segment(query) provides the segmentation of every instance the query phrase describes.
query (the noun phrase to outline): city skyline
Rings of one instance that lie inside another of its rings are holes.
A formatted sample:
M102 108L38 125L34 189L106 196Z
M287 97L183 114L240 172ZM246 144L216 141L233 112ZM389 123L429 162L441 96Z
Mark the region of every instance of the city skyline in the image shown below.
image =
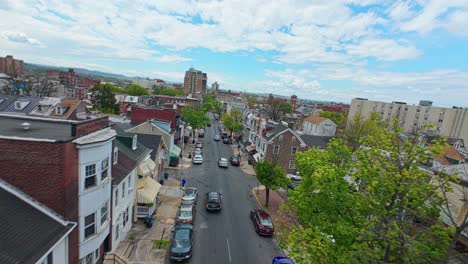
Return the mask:
M77 2L45 1L35 2L2 0L0 6L1 25L0 38L1 56L11 55L28 63L70 67L78 67L133 76L141 76L183 82L185 71L192 66L209 74L208 87L215 81L220 84L220 88L257 93L272 93L287 96L294 94L303 99L334 101L349 103L355 96L381 101L403 101L415 105L421 100L430 100L440 106L467 106L466 85L468 78L468 66L465 60L468 49L468 35L462 24L468 20L468 1L386 1L382 0L354 1L259 1L242 1L238 3L177 1L143 1L115 4L111 1L102 1L95 7Z

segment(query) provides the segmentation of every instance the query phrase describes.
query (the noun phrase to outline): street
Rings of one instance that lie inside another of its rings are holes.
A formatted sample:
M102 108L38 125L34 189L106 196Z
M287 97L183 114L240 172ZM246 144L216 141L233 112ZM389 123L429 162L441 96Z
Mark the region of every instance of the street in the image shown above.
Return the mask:
M204 143L203 154L204 161L202 165L194 165L190 168L179 172L180 177L186 179L186 187L197 187L199 194L194 223L194 242L193 255L189 263L249 263L256 264L271 263L273 257L281 255L281 251L274 237L261 237L255 233L254 229L249 217L250 210L258 207L251 191L252 187L257 186L257 179L253 176L244 175L239 167L230 166L226 169L218 167L218 158L223 157L228 159L232 154L231 145L225 144L220 141L213 141L214 135L218 133L218 122L209 115L212 120L212 126L206 128L205 138L201 139ZM223 194L223 210L218 213L210 213L205 210L206 193L210 191L217 191Z

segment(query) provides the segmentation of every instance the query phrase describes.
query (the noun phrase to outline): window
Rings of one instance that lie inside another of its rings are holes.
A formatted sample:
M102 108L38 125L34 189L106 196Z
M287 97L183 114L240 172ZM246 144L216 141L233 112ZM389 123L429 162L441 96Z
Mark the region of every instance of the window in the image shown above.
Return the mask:
M283 135L280 135L279 138L280 141L284 140L283 139Z
M132 150L136 150L137 148L137 135L134 135L132 143Z
M52 252L48 254L46 259L41 263L43 264L53 264L53 252Z
M114 165L117 164L118 160L118 148L116 147L114 148L113 157L113 163Z
M279 145L275 145L274 147L273 154L279 154L280 145L279 147Z
M129 193L132 185L131 182L132 184L131 179L133 178L129 177L128 179L128 183Z
M115 238L118 239L120 231L120 224L118 224L120 223L116 224L116 227Z
M95 213L93 213L85 217L85 238L87 238L95 234L96 233L95 224Z
M92 252L90 253L80 260L80 264L94 264L94 261L93 256L94 252Z
M290 160L289 163L289 169L295 169L295 165L294 160Z
M296 141L296 137L294 136L292 136L291 139L292 142L295 142Z
M292 147L291 154L292 155L296 154L297 150L297 147Z
M102 160L101 165L101 181L105 181L103 180L107 179L108 175L109 159L110 158L105 158L107 159Z
M100 248L97 248L95 251L95 255L94 253L95 257L94 262L97 262L99 260L100 254Z
M101 209L101 227L108 219L109 203L110 202L106 202L102 208Z
M115 197L114 202L114 203L117 208L118 205L119 191L117 188L115 191L114 199Z
M126 184L127 183L123 182L122 189L122 199L126 198L125 197L126 188Z
M96 171L96 164L90 164L92 165L87 165L85 168L85 189L87 189L96 186L96 176L97 178Z
M124 212L123 219L123 225L125 228L127 221L128 223L129 210L128 206Z

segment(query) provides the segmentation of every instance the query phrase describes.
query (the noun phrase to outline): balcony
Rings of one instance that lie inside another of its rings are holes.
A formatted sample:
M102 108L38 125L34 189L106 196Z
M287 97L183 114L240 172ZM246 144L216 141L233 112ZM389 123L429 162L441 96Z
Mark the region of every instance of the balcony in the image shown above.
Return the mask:
M153 215L157 208L157 202L155 199L154 203L150 204L138 204L137 207L137 218L145 218L149 216Z

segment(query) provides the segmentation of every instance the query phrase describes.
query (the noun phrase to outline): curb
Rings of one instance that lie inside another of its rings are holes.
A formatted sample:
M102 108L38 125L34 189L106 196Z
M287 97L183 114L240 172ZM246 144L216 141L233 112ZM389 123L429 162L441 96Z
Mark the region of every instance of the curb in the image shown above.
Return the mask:
M263 210L263 207L262 207L260 202L255 192L256 187L254 187L253 189L252 187L252 192L256 200L257 204L258 207Z

